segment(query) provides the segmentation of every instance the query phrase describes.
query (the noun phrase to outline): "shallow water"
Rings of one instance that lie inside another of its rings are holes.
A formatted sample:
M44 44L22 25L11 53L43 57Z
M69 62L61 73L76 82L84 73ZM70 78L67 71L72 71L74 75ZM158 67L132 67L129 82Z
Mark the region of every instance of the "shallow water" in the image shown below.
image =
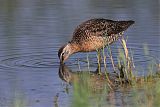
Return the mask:
M57 56L57 52L61 45L65 44L72 37L72 33L75 27L82 22L91 18L100 17L118 20L134 20L135 24L128 29L124 34L128 37L127 42L128 47L132 52L135 64L140 69L137 75L142 75L147 74L146 66L153 58L156 62L160 61L160 42L159 25L158 0L146 0L148 1L140 0L129 1L123 0L118 1L108 0L80 0L80 1L50 0L45 1L41 0L18 0L14 1L10 0L1 0L0 3L0 107L13 107L16 99L20 99L28 107L53 107L54 105L53 98L59 92L58 107L70 107L72 92L66 93L64 82L60 79L58 74L59 64L59 60ZM80 59L80 64L82 70L87 68L87 64L82 60L86 60L87 54L85 53L81 53L73 55L73 56L65 63L75 71L79 69L77 63L77 59ZM92 51L89 55L91 62L90 69L96 69L96 53ZM113 56L116 63L118 50L117 50L121 43L117 42L112 45ZM125 103L128 105L132 104L130 99L132 96L123 95L121 91L117 91L115 97L120 95L126 98ZM123 105L120 101L121 97L116 97L117 102L112 105L118 107ZM144 51L144 44L147 44L149 53L149 57L146 58ZM107 61L109 69L112 63ZM20 95L23 98L19 98Z

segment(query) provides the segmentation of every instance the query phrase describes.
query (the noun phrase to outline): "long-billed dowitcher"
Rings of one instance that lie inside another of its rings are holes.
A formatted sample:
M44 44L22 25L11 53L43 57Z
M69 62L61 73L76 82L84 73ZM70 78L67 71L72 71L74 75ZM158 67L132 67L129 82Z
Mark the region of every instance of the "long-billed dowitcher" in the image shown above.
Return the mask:
M127 21L115 21L106 19L98 18L96 19L91 19L87 21L84 22L77 27L74 32L71 41L70 41L65 45L60 48L58 54L61 63L63 63L68 59L70 55L71 55L78 52L88 52L98 50L104 47L104 46L112 44L113 42L119 40L117 39L121 36L120 33L121 33L127 29L128 27L134 23L135 22L131 20Z

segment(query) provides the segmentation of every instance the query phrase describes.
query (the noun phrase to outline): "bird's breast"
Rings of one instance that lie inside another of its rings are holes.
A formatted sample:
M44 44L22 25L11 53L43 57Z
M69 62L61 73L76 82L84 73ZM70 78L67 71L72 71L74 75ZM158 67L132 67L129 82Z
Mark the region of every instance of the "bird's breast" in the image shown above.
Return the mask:
M119 37L119 35L112 35L110 36L103 37L101 36L92 36L85 40L80 42L79 45L81 53L82 52L87 52L94 51L98 49L100 49L106 46L107 45L108 45L112 44L115 40L116 42Z
M104 38L100 37L95 37L93 36L88 39L82 42L81 41L80 48L82 52L87 52L94 51L101 48L106 45L105 42Z

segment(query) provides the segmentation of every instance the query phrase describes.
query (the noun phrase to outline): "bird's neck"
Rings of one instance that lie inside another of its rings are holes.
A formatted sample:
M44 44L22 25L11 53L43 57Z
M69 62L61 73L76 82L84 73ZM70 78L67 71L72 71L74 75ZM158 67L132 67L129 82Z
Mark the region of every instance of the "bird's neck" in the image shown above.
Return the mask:
M80 51L79 45L73 42L70 42L67 44L70 48L70 50L71 54L72 54L76 53Z

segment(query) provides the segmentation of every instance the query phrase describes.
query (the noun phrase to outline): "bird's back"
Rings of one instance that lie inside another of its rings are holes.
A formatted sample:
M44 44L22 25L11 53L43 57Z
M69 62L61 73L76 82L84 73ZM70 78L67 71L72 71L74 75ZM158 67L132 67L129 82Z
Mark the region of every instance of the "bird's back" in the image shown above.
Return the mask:
M116 35L114 38L114 34L115 35L126 30L128 27L134 23L134 21L116 21L105 19L91 19L89 20L84 22L78 26L75 30L73 34L73 37L71 41L72 42L79 44L83 48L88 46L89 47L83 50L86 51L90 51L95 50L94 47L97 48L99 48L103 46L104 45L112 43L113 41L117 39ZM106 42L104 44L104 38ZM95 45L96 46L91 45L91 43ZM85 46L82 46L83 45ZM89 50L86 50L87 49Z

